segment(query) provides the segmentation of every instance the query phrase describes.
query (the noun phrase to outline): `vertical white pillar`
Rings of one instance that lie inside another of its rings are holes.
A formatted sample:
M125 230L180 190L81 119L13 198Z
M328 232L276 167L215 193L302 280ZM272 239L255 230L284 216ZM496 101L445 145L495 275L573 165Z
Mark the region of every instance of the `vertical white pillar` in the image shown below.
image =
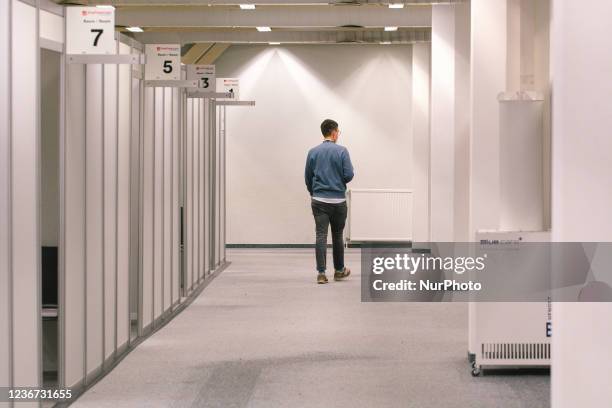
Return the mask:
M444 242L467 239L467 230L469 178L469 73L469 4L446 5L433 5L432 14L431 102L430 201L430 213L431 241Z
M430 124L430 61L431 55L430 44L414 44L412 51L412 62L413 84L412 88L413 96L412 110L413 130L413 164L414 214L419 215L413 219L413 241L418 242L428 242L430 237L429 230L429 172L430 164L429 159L430 151L429 140Z
M552 7L551 52L551 74L553 83L552 220L553 239L557 241L612 241L612 191L609 187L609 176L612 170L608 152L612 151L610 103L612 99L612 82L607 80L612 70L612 54L603 50L612 49L612 28L609 23L609 17L612 13L612 3L601 1L586 4L568 0L555 0ZM612 336L612 305L608 303L557 303L553 309L552 392L552 408L589 407L612 406L612 388L609 383L612 370L612 348L609 343Z
M469 219L468 240L474 240L476 231L484 229L497 229L499 221L499 124L499 111L498 94L506 89L507 71L507 0L472 0L470 4L470 23L471 27L470 42L470 105L471 109L470 126L470 136L469 205ZM476 353L476 332L473 328L477 318L477 310L474 303L469 304L469 325L468 352Z
M455 133L454 202L454 212L453 241L464 242L469 240L469 220L470 156L470 27L470 3L455 3L455 87L454 101L455 105L454 124Z
M430 212L431 240L435 242L448 242L453 240L454 164L455 130L454 126L455 118L455 7L451 5L433 5L432 9L431 94L430 187Z
M473 239L476 231L482 229L494 229L498 228L499 214L499 110L497 95L506 89L506 35L507 29L506 0L471 0L471 7L471 130L470 153L470 239Z

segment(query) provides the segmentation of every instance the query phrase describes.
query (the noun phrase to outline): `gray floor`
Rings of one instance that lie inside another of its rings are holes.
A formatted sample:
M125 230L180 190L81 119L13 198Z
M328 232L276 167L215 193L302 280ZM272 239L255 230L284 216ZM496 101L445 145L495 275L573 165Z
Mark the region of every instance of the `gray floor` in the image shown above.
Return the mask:
M346 256L355 276L349 281L315 285L312 250L233 250L227 255L233 264L209 285L189 308L131 353L118 367L75 403L76 407L422 407L440 408L453 407L549 408L549 377L542 375L497 375L474 378L470 375L466 358L467 324L467 304L360 303L359 253L353 250Z

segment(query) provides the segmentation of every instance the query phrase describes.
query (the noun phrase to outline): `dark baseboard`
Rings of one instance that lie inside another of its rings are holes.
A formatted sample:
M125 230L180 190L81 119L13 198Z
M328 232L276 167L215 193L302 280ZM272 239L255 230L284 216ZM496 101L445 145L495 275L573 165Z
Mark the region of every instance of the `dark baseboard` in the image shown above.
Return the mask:
M305 248L314 249L315 245L313 244L226 244L226 248L235 249L277 249L284 248L303 249ZM347 244L347 248L411 248L412 244L408 242L399 243L385 242L351 242ZM333 247L329 243L328 248Z
M260 249L273 248L271 249L278 248L313 248L316 246L313 244L226 244L226 248L238 248L242 249L247 248L256 248ZM332 247L329 244L328 247Z

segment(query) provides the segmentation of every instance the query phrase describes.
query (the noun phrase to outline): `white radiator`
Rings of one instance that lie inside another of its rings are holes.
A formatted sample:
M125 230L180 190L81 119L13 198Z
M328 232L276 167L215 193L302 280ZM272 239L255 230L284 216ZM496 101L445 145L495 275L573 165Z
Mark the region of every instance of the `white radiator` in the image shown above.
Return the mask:
M374 241L395 242L412 241L412 227L413 191L408 189L350 189L348 193L348 241Z

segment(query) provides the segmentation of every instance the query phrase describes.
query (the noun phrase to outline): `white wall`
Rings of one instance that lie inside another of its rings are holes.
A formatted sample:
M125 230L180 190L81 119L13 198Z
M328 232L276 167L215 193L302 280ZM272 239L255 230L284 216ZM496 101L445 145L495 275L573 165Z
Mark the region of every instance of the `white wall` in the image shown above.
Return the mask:
M612 241L612 191L609 180L612 169L609 154L612 148L610 104L612 100L612 82L607 79L612 71L612 54L604 51L612 49L612 28L609 23L609 17L612 13L612 3L605 1L578 2L567 0L555 0L552 7L551 74L553 83L552 226L554 240L561 241ZM552 408L589 407L607 407L612 405L612 390L610 386L612 367L612 348L609 343L612 336L612 307L609 303L595 304L556 303L553 312Z
M506 80L507 60L506 53L507 25L506 0L471 0L471 91L470 192L470 239L474 239L475 231L485 229L497 229L499 224L499 106L497 99L498 94L506 89Z
M228 243L300 243L314 243L314 225L303 177L305 158L308 150L322 141L319 126L323 119L332 118L339 122L342 133L339 143L348 147L357 174L350 186L364 188L412 188L412 63L410 46L346 45L302 46L234 46L228 49L217 62L217 76L241 76L240 99L255 99L258 105L254 108L227 108L227 150L228 164L227 197Z

